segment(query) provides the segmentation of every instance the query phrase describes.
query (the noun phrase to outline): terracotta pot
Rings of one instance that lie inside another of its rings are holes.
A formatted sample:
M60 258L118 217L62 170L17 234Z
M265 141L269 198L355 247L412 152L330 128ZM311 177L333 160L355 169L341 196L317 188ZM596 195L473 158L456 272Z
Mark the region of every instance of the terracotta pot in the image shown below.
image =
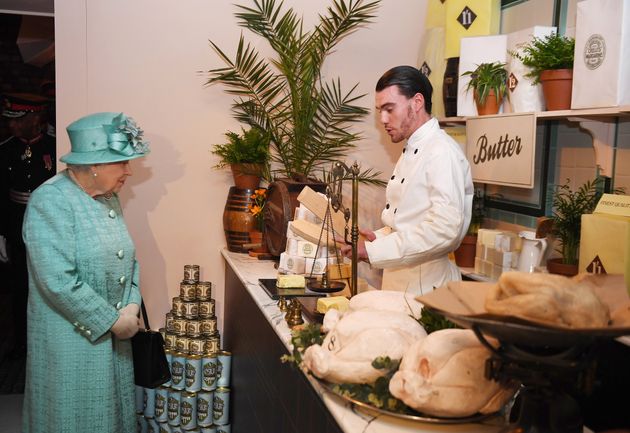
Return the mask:
M243 244L250 243L249 232L256 228L256 223L255 218L249 208L253 201L251 197L254 193L254 189L240 189L235 187L231 187L226 202L223 215L223 224L228 250L235 252L248 252L243 248Z
M235 187L241 189L255 189L259 186L261 179L262 164L246 163L241 163L239 164L231 164L230 166L234 179Z
M499 103L497 103L496 96L494 90L490 90L487 96L484 104L480 104L478 100L477 93L475 90L474 98L478 114L481 115L492 115L498 113L502 102L503 102L503 98L500 98Z
M454 252L456 264L460 267L466 267L470 268L474 267L474 262L476 251L477 235L466 235L462 241L460 245Z
M555 258L547 260L547 269L550 273L562 275L570 277L576 275L578 272L578 265L566 264L562 263L562 258Z
M540 76L540 80L542 84L547 111L560 110L568 110L571 108L572 88L572 83L573 69L559 69L557 70L547 70L542 72Z

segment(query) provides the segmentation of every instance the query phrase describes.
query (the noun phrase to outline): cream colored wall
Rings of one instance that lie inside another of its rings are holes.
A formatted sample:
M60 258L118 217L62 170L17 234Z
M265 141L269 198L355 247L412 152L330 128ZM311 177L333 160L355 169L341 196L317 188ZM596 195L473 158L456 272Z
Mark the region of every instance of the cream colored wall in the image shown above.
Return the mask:
M151 155L133 162L134 175L122 193L127 223L136 244L141 267L142 291L155 327L162 326L172 298L178 294L184 264L200 264L202 279L213 281L220 325L223 330L224 266L220 252L225 243L222 227L222 213L231 179L227 172L210 169L217 162L209 152L212 143L222 142L225 130L239 127L229 114L231 98L218 86L204 88L204 75L197 72L223 66L208 45L209 38L229 53L233 53L241 30L235 23L233 0L189 0L181 2L161 0L110 1L57 0L55 4L56 40L58 150L60 155L68 151L69 142L61 127L84 114L100 111L123 111L136 119L151 142ZM383 1L375 23L346 38L326 63L324 72L331 76L340 75L345 86L360 82L359 91L368 94L361 103L373 107L373 86L383 71L398 64L416 64L423 26L426 0ZM392 145L377 124L373 114L359 128L366 136L350 159L382 171L389 176L401 147ZM362 225L376 227L384 196L383 189L361 188ZM327 3L304 0L286 0L285 4L293 6L311 22ZM250 34L247 38L259 44Z

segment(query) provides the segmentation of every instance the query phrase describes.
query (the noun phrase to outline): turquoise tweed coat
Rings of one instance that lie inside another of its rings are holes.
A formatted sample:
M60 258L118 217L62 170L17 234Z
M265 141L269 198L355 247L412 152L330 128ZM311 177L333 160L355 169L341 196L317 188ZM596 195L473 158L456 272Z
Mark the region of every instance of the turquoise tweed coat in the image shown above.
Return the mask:
M29 291L27 328L28 342L23 422L23 432L88 433L131 433L135 431L134 379L130 340L118 340L109 330L119 316L117 310L130 303L140 304L139 270L135 255L135 249L122 216L120 202L115 194L108 200L101 197L94 199L87 195L68 177L67 172L61 172L36 189L29 200L23 228L23 235L27 249L29 276Z

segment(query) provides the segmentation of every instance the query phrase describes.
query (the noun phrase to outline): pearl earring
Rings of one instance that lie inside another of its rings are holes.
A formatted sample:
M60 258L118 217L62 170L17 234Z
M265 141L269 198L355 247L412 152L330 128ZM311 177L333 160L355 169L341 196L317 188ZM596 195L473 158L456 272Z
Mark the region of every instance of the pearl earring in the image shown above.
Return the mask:
M93 172L93 177L97 177L97 173L95 172Z

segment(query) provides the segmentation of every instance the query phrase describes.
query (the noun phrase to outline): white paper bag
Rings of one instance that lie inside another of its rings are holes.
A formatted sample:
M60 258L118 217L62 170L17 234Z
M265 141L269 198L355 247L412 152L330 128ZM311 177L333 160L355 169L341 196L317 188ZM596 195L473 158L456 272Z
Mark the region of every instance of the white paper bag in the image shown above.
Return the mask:
M476 69L477 65L481 63L505 62L507 55L507 35L496 35L492 36L488 36L461 38L461 46L459 66L458 94L457 105L457 116L477 116L477 112L472 89L468 91L465 89L470 81L470 76L462 76L463 72Z
M522 45L526 44L532 41L534 37L541 38L556 32L556 27L537 26L529 28L508 34L507 39L508 53L509 99L504 105L504 112L535 112L544 110L544 98L541 84L533 85L533 79L524 76L530 72L530 68L523 65L521 61L509 54L510 51L522 53Z
M630 104L630 0L585 0L577 4L575 56L573 77L572 108L610 107Z

